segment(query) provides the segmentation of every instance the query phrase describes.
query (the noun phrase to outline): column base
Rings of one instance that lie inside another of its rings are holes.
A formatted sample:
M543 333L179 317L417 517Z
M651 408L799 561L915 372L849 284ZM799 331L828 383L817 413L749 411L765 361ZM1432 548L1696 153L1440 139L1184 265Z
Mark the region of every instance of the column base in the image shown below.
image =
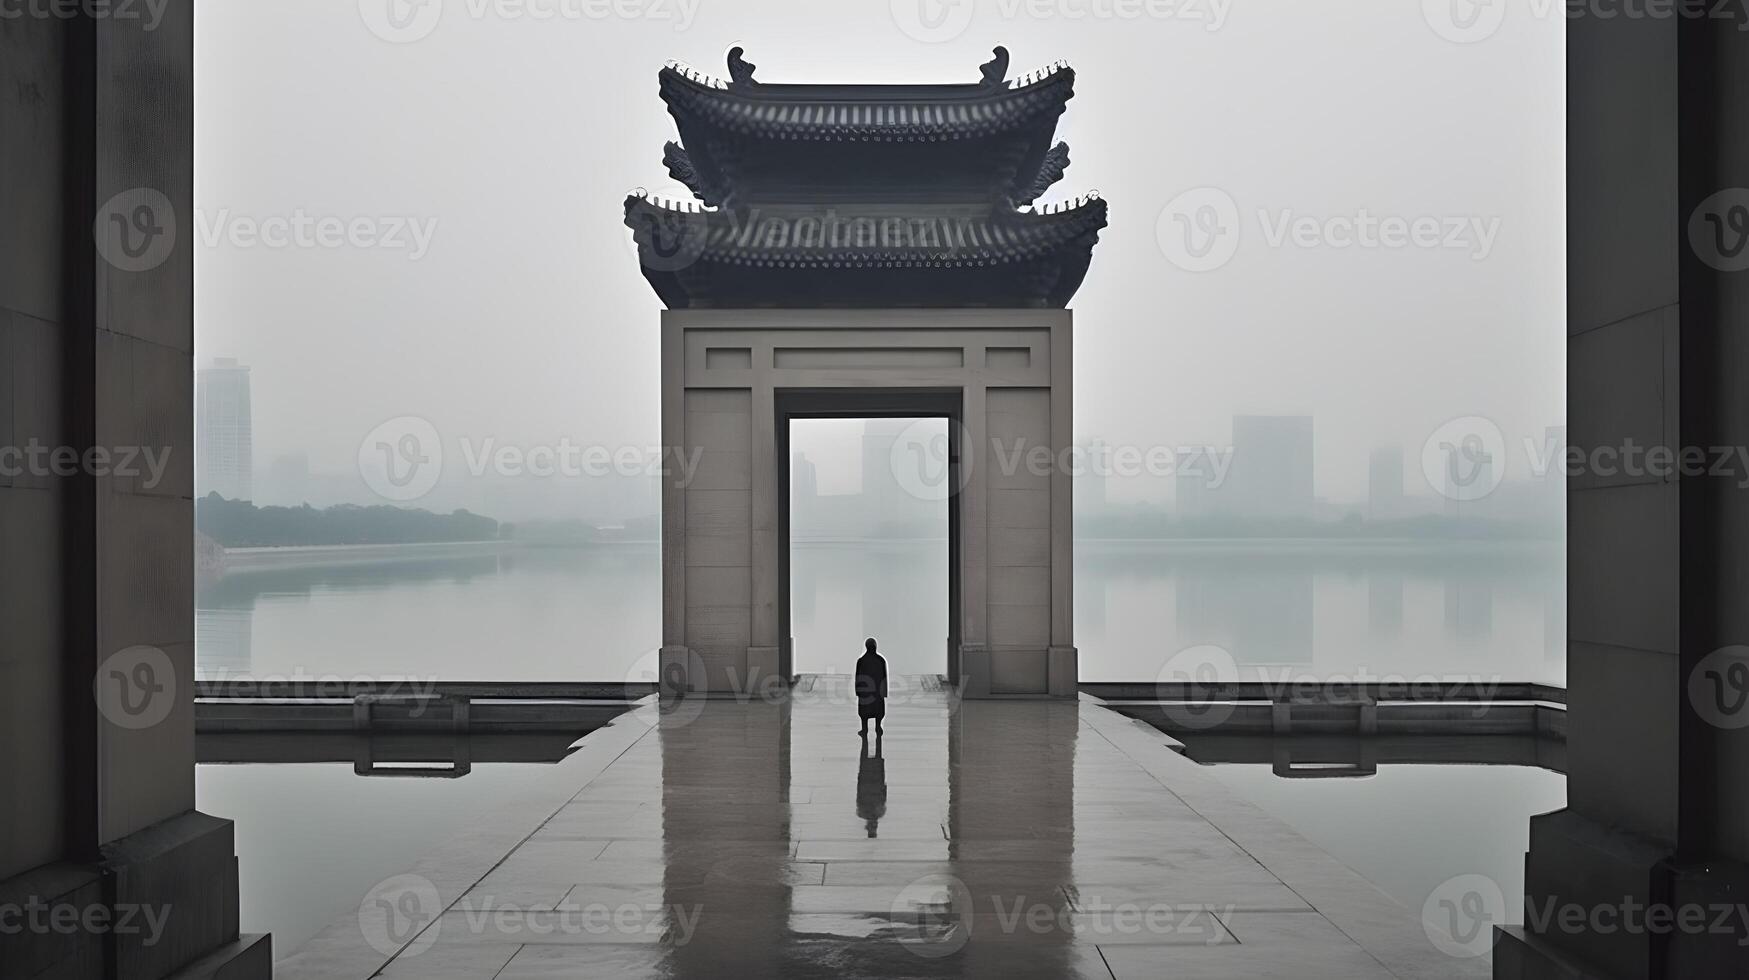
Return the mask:
M1566 809L1532 819L1530 852L1527 857L1525 927L1501 930L1495 952L1495 980L1570 980L1574 978L1675 978L1749 975L1749 925L1744 920L1749 904L1749 866L1727 861L1709 861L1703 866L1674 866L1667 849L1656 842L1597 824Z
M987 699L991 697L991 676L992 672L991 653L988 646L962 643L959 650L960 668L959 684L961 699Z
M1599 825L1567 809L1533 817L1526 863L1525 932L1542 948L1557 950L1571 963L1608 964L1626 977L1655 977L1656 939L1644 929L1602 931L1562 926L1562 916L1599 909L1619 909L1636 904L1641 910L1661 898L1659 881L1668 852L1656 842ZM1564 977L1569 974L1529 972L1522 977ZM1497 962L1495 977L1514 975L1501 973ZM1527 961L1531 966L1549 958Z
M746 677L747 691L738 693L757 697L781 691L787 687L789 679L782 671L782 648L777 646L763 647L749 647L746 656L747 673Z
M123 980L160 980L200 966L209 972L192 976L222 976L229 980L271 980L271 944L264 935L242 944L238 931L238 886L232 822L192 810L104 846L97 865L53 864L0 883L0 904L45 908L47 928L0 932L0 958L8 975L95 978ZM56 922L73 922L69 929Z
M702 675L701 664L695 667L697 659L687 647L678 645L660 647L657 686L657 694L662 698L683 696L692 690L693 685L704 683L705 679Z
M271 978L273 963L271 936L267 934L241 935L238 940L214 951L207 956L173 975L169 980L255 980L259 978Z
M1594 968L1575 959L1518 926L1497 927L1492 962L1494 980L1628 980L1599 972Z
M984 645L962 644L959 649L959 695L965 699L1072 699L1078 697L1078 650L1073 646L1049 647L1045 649L1013 647L992 648ZM1002 664L1008 669L1004 677L996 678L997 658L1009 658Z
M1706 909L1704 929L1679 932L1671 937L1665 961L1668 977L1749 977L1749 924L1743 920L1749 915L1749 867L1737 862L1708 862L1705 867L1677 867L1670 869L1671 902L1675 909Z
M1076 699L1079 693L1078 650L1075 646L1052 646L1047 650L1048 664L1048 693L1052 698Z

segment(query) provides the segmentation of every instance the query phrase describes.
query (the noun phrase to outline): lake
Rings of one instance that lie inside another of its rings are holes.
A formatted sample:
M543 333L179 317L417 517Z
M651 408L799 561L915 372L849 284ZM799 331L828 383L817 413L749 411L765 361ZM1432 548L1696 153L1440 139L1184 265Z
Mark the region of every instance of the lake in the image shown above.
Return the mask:
M1177 678L1187 648L1231 679L1465 679L1565 684L1565 555L1561 544L1294 541L1077 541L1075 611L1082 680L1147 682ZM274 567L271 561L203 583L197 595L197 660L202 676L457 680L641 681L660 642L660 555L654 543L571 549L521 548L493 554L338 567ZM946 541L800 542L792 550L797 671L848 672L866 636L877 636L894 673L941 673L946 669Z

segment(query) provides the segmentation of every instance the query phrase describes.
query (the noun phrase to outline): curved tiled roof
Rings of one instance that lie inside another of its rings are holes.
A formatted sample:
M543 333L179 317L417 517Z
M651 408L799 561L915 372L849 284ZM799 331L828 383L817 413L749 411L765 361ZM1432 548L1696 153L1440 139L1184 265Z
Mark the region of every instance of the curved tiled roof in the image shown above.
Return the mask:
M932 142L979 138L1042 124L1053 125L1073 93L1074 70L1063 64L1044 71L1017 85L859 86L795 85L732 85L681 68L665 67L659 75L661 95L679 122L693 121L726 131L764 139Z
M1019 211L1015 203L1033 200L1060 179L1069 162L1066 144L1052 145L1056 124L1073 93L1074 73L1065 63L1009 81L1009 52L999 46L971 84L896 85L766 84L738 46L728 51L728 81L672 64L659 74L659 91L680 131L681 142L666 144L663 162L669 174L707 204L663 204L638 192L626 200L624 221L633 232L643 274L669 308L853 307L1064 307L1078 290L1107 217L1107 205L1094 194L1070 205Z
M1107 203L1093 194L1069 207L1037 212L1012 212L976 217L920 213L910 216L838 216L830 212L747 218L737 212L676 209L635 195L625 201L625 222L633 231L642 255L658 254L655 265L709 261L736 265L778 268L974 268L1034 261L1090 250L1107 221Z

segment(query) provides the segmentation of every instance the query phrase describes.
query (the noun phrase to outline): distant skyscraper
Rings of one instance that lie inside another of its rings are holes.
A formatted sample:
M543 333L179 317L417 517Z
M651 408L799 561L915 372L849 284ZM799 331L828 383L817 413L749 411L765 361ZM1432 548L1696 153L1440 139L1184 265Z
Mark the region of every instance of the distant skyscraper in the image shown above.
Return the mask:
M1405 508L1405 481L1404 456L1402 448L1393 446L1376 449L1371 454L1369 465L1369 484L1368 515L1371 520L1393 520L1403 516Z
M196 407L195 490L199 497L215 492L230 500L252 500L253 451L249 369L232 358L216 358L212 365L198 370L196 381Z
M1233 456L1227 480L1220 495L1222 512L1241 518L1284 519L1307 519L1313 516L1315 501L1313 490L1313 418L1304 416L1238 416L1233 419Z

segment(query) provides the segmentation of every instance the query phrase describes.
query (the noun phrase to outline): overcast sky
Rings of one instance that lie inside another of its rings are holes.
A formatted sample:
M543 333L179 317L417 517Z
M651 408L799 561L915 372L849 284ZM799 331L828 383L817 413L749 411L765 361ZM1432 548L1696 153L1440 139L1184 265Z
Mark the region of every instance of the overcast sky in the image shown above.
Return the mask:
M1316 420L1318 494L1343 500L1364 498L1370 449L1403 444L1413 470L1427 436L1455 416L1491 418L1512 446L1564 420L1564 119L1562 23L1516 9L1485 39L1438 24L1444 0L1181 0L829 0L429 0L388 21L382 0L204 0L197 28L198 356L235 356L252 367L256 464L302 450L317 471L353 470L361 439L384 419L428 418L454 453L454 443L652 445L658 441L658 300L641 277L620 210L631 187L682 197L661 166L662 143L676 134L656 91L656 70L673 57L722 77L724 50L741 42L763 81L972 81L995 43L1011 49L1015 74L1065 58L1078 70L1076 93L1059 128L1074 161L1051 201L1098 189L1111 205L1111 222L1076 301L1076 432L1138 447L1225 444L1233 414L1311 414ZM249 241L248 223L300 216L354 220L383 243L268 247ZM1239 229L1230 259L1189 256L1169 203L1231 201ZM1334 246L1368 232L1324 221L1436 219L1424 243ZM861 447L848 438L840 462L853 467Z

